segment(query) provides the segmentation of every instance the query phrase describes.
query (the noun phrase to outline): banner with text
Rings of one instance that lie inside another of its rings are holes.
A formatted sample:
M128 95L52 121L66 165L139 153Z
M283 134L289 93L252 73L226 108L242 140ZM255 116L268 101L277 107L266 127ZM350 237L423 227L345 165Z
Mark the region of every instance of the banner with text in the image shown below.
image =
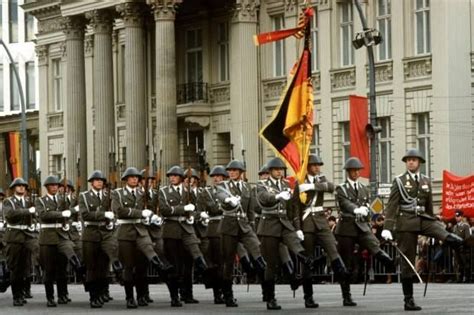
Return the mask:
M455 214L455 211L459 209L463 211L466 217L474 217L474 174L466 177L460 177L445 170L443 173L442 207L442 216L448 219L453 218Z

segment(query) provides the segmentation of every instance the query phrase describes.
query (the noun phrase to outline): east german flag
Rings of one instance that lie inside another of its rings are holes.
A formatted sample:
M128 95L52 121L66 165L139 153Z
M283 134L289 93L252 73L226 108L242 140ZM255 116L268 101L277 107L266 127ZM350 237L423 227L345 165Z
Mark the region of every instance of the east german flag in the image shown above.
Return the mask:
M260 132L261 137L269 143L273 148L286 162L293 170L299 183L303 183L306 175L309 151L313 133L313 92L311 80L311 53L309 47L309 26L305 30L305 43L303 52L299 60L292 69L288 83L279 105L275 110L271 120Z
M22 176L21 157L20 148L20 132L9 132L6 134L7 146L7 157L9 173L11 174L12 179Z

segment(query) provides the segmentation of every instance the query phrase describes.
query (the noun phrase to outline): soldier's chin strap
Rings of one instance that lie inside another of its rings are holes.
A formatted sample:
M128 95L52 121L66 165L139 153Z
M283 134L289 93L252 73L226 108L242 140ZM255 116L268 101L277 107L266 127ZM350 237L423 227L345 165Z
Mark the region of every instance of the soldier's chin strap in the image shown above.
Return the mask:
M423 281L421 277L414 266L411 262L401 250L394 241L391 241L390 243L404 259L411 268L419 280L420 283L423 284Z

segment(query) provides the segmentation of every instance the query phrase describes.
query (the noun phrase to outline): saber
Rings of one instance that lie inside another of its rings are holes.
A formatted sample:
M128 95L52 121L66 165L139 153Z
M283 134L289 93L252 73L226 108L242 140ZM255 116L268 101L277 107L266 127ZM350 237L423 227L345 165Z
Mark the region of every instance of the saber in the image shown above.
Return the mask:
M406 256L400 249L396 244L395 242L390 242L390 243L404 259L411 268L419 280L420 283L423 284L423 282L419 274L416 270L416 269L409 259Z

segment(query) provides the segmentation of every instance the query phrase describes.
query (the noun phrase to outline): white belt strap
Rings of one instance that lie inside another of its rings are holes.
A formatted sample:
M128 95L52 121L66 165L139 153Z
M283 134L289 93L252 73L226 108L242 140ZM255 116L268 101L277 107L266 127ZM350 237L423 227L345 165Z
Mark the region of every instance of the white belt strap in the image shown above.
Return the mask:
M88 226L105 226L106 224L105 222L101 222L89 221L84 221L84 225L87 227Z
M309 207L304 210L303 218L303 222L311 213L316 213L324 211L324 208L320 206L316 207Z
M63 227L61 223L51 223L47 224L41 224L40 227L41 229L56 228L61 228Z
M11 229L22 230L26 230L30 227L27 225L7 225L7 228Z
M219 216L215 216L209 217L209 221L214 221L221 220L223 217L223 215L217 215Z
M141 219L118 219L117 222L117 224L137 224L142 222Z

